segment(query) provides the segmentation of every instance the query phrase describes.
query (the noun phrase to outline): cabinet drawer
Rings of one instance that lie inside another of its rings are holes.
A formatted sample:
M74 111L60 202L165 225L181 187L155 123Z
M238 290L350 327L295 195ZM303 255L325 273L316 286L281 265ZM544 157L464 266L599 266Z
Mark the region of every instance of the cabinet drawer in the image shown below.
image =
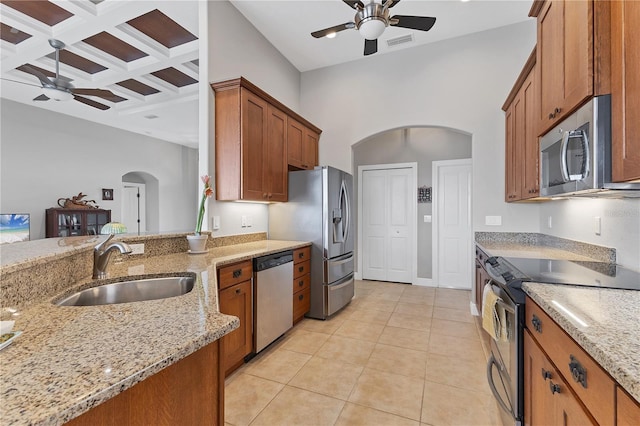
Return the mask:
M311 248L312 247L308 246L306 247L300 248L293 251L293 255L294 263L295 264L308 260L310 260L311 254Z
M533 337L545 351L567 383L590 411L593 416L599 424L614 424L615 382L574 340L531 299L527 297L526 302L526 326L530 331Z
M308 286L306 289L298 292L293 295L293 318L294 322L301 317L310 310L310 289Z
M306 275L296 278L293 281L293 291L294 295L297 292L310 288L310 274L306 274Z
M219 290L223 289L241 282L249 280L252 278L252 261L250 260L245 261L230 265L219 268L218 273L218 280Z
M293 275L294 279L296 279L310 272L310 260L305 261L300 263L294 264L293 271Z

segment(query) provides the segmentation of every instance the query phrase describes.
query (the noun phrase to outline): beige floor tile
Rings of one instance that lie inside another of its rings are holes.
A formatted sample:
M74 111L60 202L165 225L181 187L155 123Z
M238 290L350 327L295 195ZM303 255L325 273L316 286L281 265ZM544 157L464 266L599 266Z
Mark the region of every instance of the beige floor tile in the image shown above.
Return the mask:
M420 419L422 396L424 384L424 380L370 369L365 369L350 396L348 401L358 404L367 406L379 410L411 419L416 420Z
M437 354L451 357L455 357L470 360L476 360L482 363L483 361L484 355L481 344L479 340L440 335L432 333L430 336L428 352L432 354Z
M457 321L445 320L433 317L431 325L431 333L465 338L474 339L479 339L477 328L475 324Z
M363 371L363 367L351 364L318 357L313 357L296 375L289 383L289 385L343 400L347 400L358 378Z
M362 322L355 320L347 319L335 332L333 335L347 337L376 343L385 326L382 324Z
M341 316L335 316L325 320L320 320L307 318L303 319L300 323L296 325L306 330L311 331L328 334L333 334L340 326L344 321L345 318Z
M396 306L395 311L400 313L416 315L428 317L430 318L432 316L433 308L431 305L427 305L415 304L411 303L399 302Z
M426 296L417 295L419 296L403 294L399 300L399 302L404 303L423 305L433 306L435 299L435 295L424 295Z
M418 422L409 419L366 407L350 403L346 403L335 426L369 426L373 425L396 426L419 426Z
M331 336L318 351L315 355L322 358L335 360L363 366L367 363L372 351L375 346L375 343L339 336Z
M359 305L359 309L373 310L377 310L387 312L393 312L397 303L396 301L377 299L368 298L362 301Z
M369 323L381 324L385 325L391 315L391 312L386 312L377 310L357 309L350 312L348 319Z
M387 323L388 326L412 329L422 331L429 331L431 324L431 317L426 315L417 315L400 313L394 312Z
M384 300L397 302L400 298L402 294L402 292L397 292L381 291L379 292L375 291L370 294L369 294L368 298L371 300Z
M436 287L432 287L413 285L408 286L404 287L403 296L434 297L436 293Z
M283 349L312 355L316 353L319 348L323 345L330 336L330 334L320 333L306 330L300 327L295 327L298 331L292 334L281 347Z
M316 425L320 426L325 425L330 426L334 424L341 412L345 402L341 400L296 388L286 386L259 415L252 424L256 426L261 425L271 426L278 425Z
M246 369L244 370L245 374L249 374L285 384L289 382L295 375L307 362L311 357L311 355L279 348L274 350L270 350L265 356L258 359L251 360L248 364Z
M486 378L486 366L484 363L484 359L479 356L471 359L434 354L430 353L427 356L425 379L429 381L465 389L489 394L490 390Z
M479 393L475 391L470 391L437 383L425 382L421 421L433 425L459 425L470 426L474 425L485 426L499 424L496 410L484 393Z
M283 388L283 384L250 375L242 374L235 376L235 379L225 386L225 421L236 426L248 425L269 403Z
M429 332L396 327L386 326L377 342L380 343L410 349L424 351L428 351L429 336Z
M439 307L435 306L433 310L433 318L470 323L474 323L474 318L470 313L469 309L455 309Z
M447 293L444 295L437 293L435 299L435 306L440 307L445 307L455 309L469 309L470 299L470 291L457 290L456 293L452 294Z
M424 378L426 366L427 356L426 352L386 345L378 343L375 347L366 366L369 369L379 370L411 377Z

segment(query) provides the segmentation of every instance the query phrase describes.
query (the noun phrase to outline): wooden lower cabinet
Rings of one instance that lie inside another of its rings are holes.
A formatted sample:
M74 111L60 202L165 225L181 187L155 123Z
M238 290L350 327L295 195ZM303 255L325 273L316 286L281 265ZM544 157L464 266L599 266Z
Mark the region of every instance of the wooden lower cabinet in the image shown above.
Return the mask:
M526 329L524 335L524 375L525 397L525 425L593 425L597 424L587 412L548 358Z
M240 327L222 337L222 362L225 375L228 375L243 364L245 357L253 352L253 303L252 278L253 272L252 261L248 260L218 268L219 306L220 312L229 315L237 316L240 320Z
M616 393L617 405L616 412L617 426L636 426L640 425L640 404L619 387L617 387Z
M220 340L213 342L183 359L173 364L67 423L72 426L103 426L112 425L116 426L127 425L135 426L192 425L224 425L224 375L221 368Z
M307 246L293 251L294 264L293 273L293 325L303 319L305 314L310 311L310 285L311 277L310 272L311 250L311 246Z

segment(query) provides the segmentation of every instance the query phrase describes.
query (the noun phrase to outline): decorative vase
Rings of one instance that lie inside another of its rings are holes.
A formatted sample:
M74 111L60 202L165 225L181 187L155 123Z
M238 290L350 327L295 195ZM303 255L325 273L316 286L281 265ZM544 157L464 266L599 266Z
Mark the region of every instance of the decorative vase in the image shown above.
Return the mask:
M189 246L189 253L194 254L203 253L207 252L206 246L208 238L208 234L202 234L198 235L186 235Z

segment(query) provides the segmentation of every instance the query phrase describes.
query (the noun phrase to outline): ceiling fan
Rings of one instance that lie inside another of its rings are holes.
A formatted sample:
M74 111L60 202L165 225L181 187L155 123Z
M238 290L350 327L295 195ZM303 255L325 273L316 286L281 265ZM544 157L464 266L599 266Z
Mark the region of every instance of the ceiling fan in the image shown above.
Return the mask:
M65 48L65 44L59 40L53 39L48 39L49 43L55 50L55 77L49 77L39 70L27 64L20 66L20 70L33 75L39 79L43 93L32 100L37 101L47 101L51 99L58 101L67 101L72 99L101 110L106 110L111 107L104 104L85 97L83 96L95 96L107 100L116 102L123 99L108 90L102 89L76 88L70 83L71 79L64 77L59 74L59 68L60 60L59 55L61 50Z
M313 37L318 38L326 37L330 38L334 37L337 32L349 29L357 29L365 39L364 51L364 55L370 55L377 52L377 40L388 26L394 26L423 31L427 31L431 29L435 23L436 18L430 17L403 15L399 15L389 16L389 9L395 6L401 0L382 0L382 3L377 3L373 0L356 1L344 0L342 1L357 11L353 21L310 33Z

